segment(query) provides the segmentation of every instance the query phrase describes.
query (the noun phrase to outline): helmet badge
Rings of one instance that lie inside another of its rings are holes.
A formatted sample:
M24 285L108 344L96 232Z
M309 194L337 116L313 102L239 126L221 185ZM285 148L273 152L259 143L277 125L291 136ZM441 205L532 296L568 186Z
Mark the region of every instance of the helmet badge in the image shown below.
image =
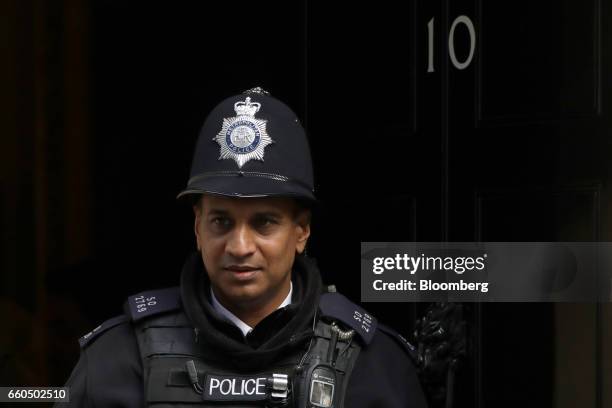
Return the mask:
M233 159L240 168L250 160L258 160L263 161L265 147L274 142L267 133L266 128L266 120L255 118L255 114L260 110L261 104L257 102L252 102L250 97L246 97L245 101L239 101L234 104L234 109L236 113L236 117L224 118L221 131L212 139L220 145L220 153L219 160L228 159Z

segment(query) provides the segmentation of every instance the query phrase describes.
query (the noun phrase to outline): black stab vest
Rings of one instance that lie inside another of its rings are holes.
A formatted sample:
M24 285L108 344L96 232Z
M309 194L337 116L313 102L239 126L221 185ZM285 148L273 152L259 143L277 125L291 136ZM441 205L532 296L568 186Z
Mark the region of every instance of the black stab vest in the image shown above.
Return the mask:
M196 331L180 307L180 302L172 298L179 294L169 289L147 292L129 298L125 310L130 315L137 339L143 368L145 407L165 408L192 407L196 404L202 407L292 407L296 408L329 407L338 408L343 407L348 381L362 346L367 346L376 330L376 321L362 309L338 293L327 293L322 295L313 336L309 341L295 347L272 365L253 371L242 370L219 354L204 353L201 339L207 334ZM288 394L286 398L273 397L271 385L274 374L285 374L288 379ZM157 299L152 307L136 303L133 299ZM344 328L354 329L352 337ZM364 314L367 318L367 326L362 325ZM188 364L195 368L190 376ZM194 385L193 373L197 373L197 381Z

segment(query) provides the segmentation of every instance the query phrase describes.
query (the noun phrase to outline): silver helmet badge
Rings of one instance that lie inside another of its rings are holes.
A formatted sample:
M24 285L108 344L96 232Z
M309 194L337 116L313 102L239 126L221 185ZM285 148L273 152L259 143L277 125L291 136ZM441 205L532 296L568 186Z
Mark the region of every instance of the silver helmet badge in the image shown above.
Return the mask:
M227 159L231 159L235 160L239 168L250 160L258 160L263 161L265 147L274 142L267 133L266 128L266 120L255 118L255 114L260 110L261 104L257 102L252 102L250 97L246 97L245 101L239 101L234 104L234 109L236 113L236 117L224 118L221 131L212 139L220 145L220 153L219 160Z

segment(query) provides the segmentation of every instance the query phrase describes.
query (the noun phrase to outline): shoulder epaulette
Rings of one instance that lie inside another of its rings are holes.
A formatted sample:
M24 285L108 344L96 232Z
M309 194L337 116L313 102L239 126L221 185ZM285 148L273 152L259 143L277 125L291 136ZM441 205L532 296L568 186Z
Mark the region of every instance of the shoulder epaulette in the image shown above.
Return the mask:
M354 330L362 339L366 344L370 344L377 329L377 321L374 317L361 307L348 299L339 293L335 292L329 292L321 295L319 306L322 316L333 318L338 320Z
M129 320L125 315L121 315L110 319L104 322L100 325L95 328L91 331L83 336L78 340L81 348L85 347L101 334L113 327Z
M388 335L394 339L410 356L415 364L418 362L418 352L415 346L410 343L406 338L393 329L383 324L379 324L378 329L379 327L380 331Z
M132 321L136 322L146 317L162 313L176 310L181 307L180 287L172 287L163 289L147 291L128 297L125 307L126 313Z

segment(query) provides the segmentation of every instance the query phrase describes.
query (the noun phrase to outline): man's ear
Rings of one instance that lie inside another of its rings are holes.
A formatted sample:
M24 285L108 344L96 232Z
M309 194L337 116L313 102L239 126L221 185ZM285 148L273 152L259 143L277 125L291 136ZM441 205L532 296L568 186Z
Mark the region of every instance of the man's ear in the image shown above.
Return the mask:
M197 205L197 204L193 206L194 216L194 231L196 238L196 242L198 251L202 250L201 249L201 238L199 232L199 228L198 228L201 223L202 211L199 205Z
M310 223L310 214L308 211L304 211L298 215L296 222L297 235L296 250L298 254L302 254L304 251L309 237L311 232Z

